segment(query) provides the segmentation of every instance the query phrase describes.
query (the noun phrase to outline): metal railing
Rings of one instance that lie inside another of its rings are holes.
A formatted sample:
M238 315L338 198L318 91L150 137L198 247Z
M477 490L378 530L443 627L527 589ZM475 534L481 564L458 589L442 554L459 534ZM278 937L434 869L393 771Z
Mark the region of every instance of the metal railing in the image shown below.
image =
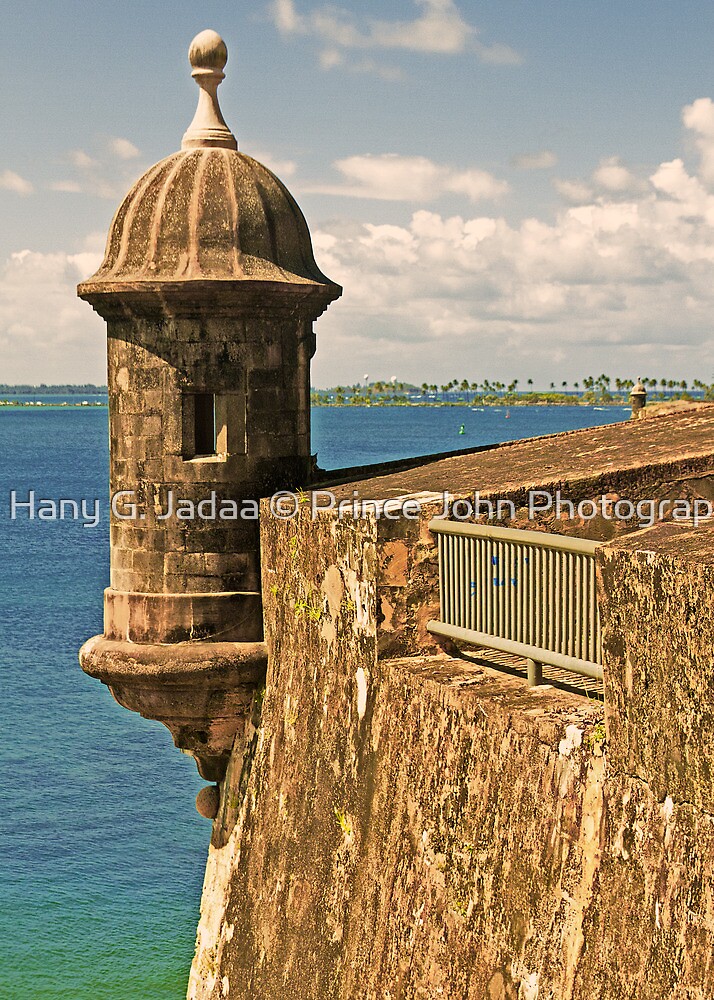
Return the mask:
M428 525L438 538L441 620L428 622L429 632L524 657L528 662L529 684L539 684L544 663L598 680L602 679L601 633L596 593L594 552L598 542L536 531L511 529L434 518Z

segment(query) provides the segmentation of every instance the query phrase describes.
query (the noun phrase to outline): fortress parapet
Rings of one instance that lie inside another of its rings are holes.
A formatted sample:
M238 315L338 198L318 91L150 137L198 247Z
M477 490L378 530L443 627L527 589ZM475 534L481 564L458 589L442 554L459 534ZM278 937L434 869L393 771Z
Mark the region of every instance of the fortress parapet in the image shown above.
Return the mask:
M219 110L216 94L227 58L226 46L216 32L204 31L194 39L188 55L200 90L198 108L179 151L149 169L124 199L111 225L104 261L93 277L79 285L78 292L107 322L110 429L111 581L105 595L104 633L84 645L79 658L85 671L107 683L120 704L167 724L178 746L194 755L203 777L220 780L234 738L249 716L252 696L265 674L257 500L277 489L308 485L310 474L310 360L316 347L312 323L342 291L315 264L308 227L293 197L270 170L240 151Z

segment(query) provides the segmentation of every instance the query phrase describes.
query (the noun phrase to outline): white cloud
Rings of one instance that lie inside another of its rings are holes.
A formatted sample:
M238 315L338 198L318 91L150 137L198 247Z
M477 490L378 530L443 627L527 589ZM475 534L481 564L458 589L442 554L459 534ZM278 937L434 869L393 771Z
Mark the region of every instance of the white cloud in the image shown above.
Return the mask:
M684 108L682 112L682 119L685 126L697 135L695 142L700 154L700 165L699 174L706 183L714 183L714 102L709 98L700 98Z
M0 173L0 189L7 190L23 196L31 194L34 189L32 183L11 170L5 170Z
M648 192L649 185L646 179L638 176L623 163L618 156L610 156L602 159L588 181L576 180L554 179L553 184L563 200L572 205L581 205L600 198L628 198Z
M139 150L130 140L120 137L110 139L109 144L110 151L121 160L128 160L136 158L141 154Z
M423 156L406 157L395 154L367 155L352 156L336 161L334 165L344 178L341 185L322 185L304 189L314 192L381 200L429 202L447 193L465 194L471 201L497 198L508 192L508 184L485 171L474 169L461 171L435 162Z
M98 161L93 158L82 149L77 149L69 152L68 157L71 164L77 168L83 170L95 168L98 164Z
M394 21L374 20L369 23L367 31L359 37L362 44L373 45L383 48L401 48L414 51L453 54L466 51L477 33L475 28L465 21L453 0L417 0L418 6L423 8L423 14L412 21Z
M66 158L75 171L75 177L65 177L52 181L47 185L49 190L61 193L77 193L114 201L121 200L145 168L136 161L140 154L136 146L125 138L115 137L107 139L105 137L98 140L99 151L97 155L92 157L84 148L67 151Z
M551 150L543 150L536 153L524 154L518 155L513 158L513 165L519 169L530 170L539 170L551 168L557 164L557 156Z
M274 23L280 32L288 34L305 31L304 20L297 12L294 6L293 0L273 0L270 8Z
M58 192L69 193L81 193L82 187L78 181L67 180L53 181L49 185L50 190Z
M319 55L319 64L323 70L329 70L343 64L344 62L344 58L341 52L336 48L325 48Z
M297 172L297 165L294 160L283 159L273 156L270 152L257 148L253 148L249 151L242 149L245 153L265 166L280 178L286 178L291 177Z
M593 173L592 178L596 186L612 193L631 193L646 190L646 184L635 176L628 168L623 165L619 157L604 158Z
M553 180L554 187L566 202L574 205L588 203L594 196L594 192L591 186L583 182L577 181L558 179Z
M37 382L53 380L59 382L105 381L105 340L102 323L87 304L76 298L76 284L95 271L102 255L88 249L76 254L56 253L44 254L22 249L0 262L0 346L4 359L5 382Z
M498 43L486 45L476 40L474 42L474 49L483 63L495 65L509 65L513 66L522 64L523 58L520 54L509 46Z
M408 226L351 224L324 228L315 238L317 260L326 273L345 287L344 296L321 322L321 331L339 355L359 357L360 370L384 370L400 363L406 343L415 347L399 371L404 377L451 376L455 356L461 370L490 375L496 371L572 379L608 365L614 374L635 376L646 370L689 376L703 371L709 380L714 364L714 180L709 182L705 148L698 176L679 158L661 164L649 177L640 177L614 157L601 160L590 183L557 181L562 194L573 204L560 210L554 222L526 219L516 226L497 216L449 217L424 209L414 213ZM350 173L362 186L393 197L400 186L396 176L371 175L363 159ZM695 101L698 112L686 118L698 137L714 136L714 108ZM400 184L421 196L434 182L434 165L426 161ZM324 362L318 353L317 382ZM334 374L343 380L351 375L340 370Z
M107 243L107 233L103 231L95 230L86 235L82 241L82 253L88 253L92 255L89 269L82 275L86 277L97 269L104 255L105 248Z
M322 68L329 69L340 66L380 72L378 65L372 61L353 64L345 60L344 50L374 49L381 50L401 50L448 55L470 52L486 63L515 65L522 61L521 56L506 44L484 44L479 38L478 29L465 20L454 0L414 0L422 12L412 20L394 21L366 17L360 23L351 11L333 6L323 6L302 14L298 11L293 0L273 0L269 8L274 24L282 34L314 36L324 48L319 57Z

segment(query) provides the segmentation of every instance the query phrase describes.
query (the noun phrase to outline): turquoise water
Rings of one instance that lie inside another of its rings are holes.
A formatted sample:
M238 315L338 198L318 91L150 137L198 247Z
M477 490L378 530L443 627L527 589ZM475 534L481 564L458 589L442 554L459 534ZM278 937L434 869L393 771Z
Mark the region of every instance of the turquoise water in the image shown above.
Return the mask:
M108 582L107 467L107 410L90 408L49 409L0 409L0 698L2 801L0 812L0 998L19 1000L182 1000L191 960L210 825L196 814L192 800L201 784L192 761L174 749L167 730L119 708L102 685L83 676L77 664L77 649L88 636L101 631L102 591ZM608 422L628 416L618 409L532 407L475 411L463 408L319 408L314 411L314 447L324 468L386 460ZM83 528L81 522L9 519L9 492L25 497L30 488L45 498L100 498L104 517L96 528Z
M12 488L23 494L33 488L48 497L105 497L107 492L107 410L0 411L0 651L2 676L0 766L5 801L0 810L0 938L1 942L0 996L19 1000L105 1000L182 997L192 953L209 828L191 804L200 783L193 762L173 749L168 731L119 708L103 686L84 677L77 664L77 649L84 639L101 630L102 592L108 581L108 533L106 521L93 530L72 522L9 521L7 497Z

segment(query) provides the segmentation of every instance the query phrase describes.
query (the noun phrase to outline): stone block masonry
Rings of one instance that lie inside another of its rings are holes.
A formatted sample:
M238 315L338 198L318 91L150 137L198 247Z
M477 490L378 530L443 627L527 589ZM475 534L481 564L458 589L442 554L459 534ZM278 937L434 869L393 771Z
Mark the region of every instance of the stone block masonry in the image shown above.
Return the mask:
M204 778L222 779L234 737L245 732L252 700L264 677L257 500L279 488L306 486L310 475L310 361L315 351L314 321L342 291L316 267L307 223L290 193L266 167L237 151L237 141L222 118L216 94L228 56L224 41L210 29L195 37L188 54L200 92L198 111L184 136L181 149L149 169L126 196L112 221L103 264L77 291L107 321L111 508L111 584L105 595L104 635L84 645L79 657L85 672L104 681L121 704L166 723L179 747L193 754ZM253 519L201 518L201 507L216 502L256 508ZM237 699L227 697L231 642ZM182 663L180 695L172 668L175 658ZM211 644L223 647L218 658Z
M223 787L206 874L196 953L188 995L193 1000L290 998L294 1000L544 1000L710 1000L714 992L714 818L709 806L710 708L709 679L714 638L710 628L709 530L670 525L617 537L600 550L607 703L548 688L528 689L522 681L419 646L409 596L412 589L430 602L434 553L421 523L339 518L332 512L278 522L263 507L263 600L269 664L261 721L245 750L236 744ZM659 471L673 490L691 468L674 464ZM579 449L591 431L571 441Z

